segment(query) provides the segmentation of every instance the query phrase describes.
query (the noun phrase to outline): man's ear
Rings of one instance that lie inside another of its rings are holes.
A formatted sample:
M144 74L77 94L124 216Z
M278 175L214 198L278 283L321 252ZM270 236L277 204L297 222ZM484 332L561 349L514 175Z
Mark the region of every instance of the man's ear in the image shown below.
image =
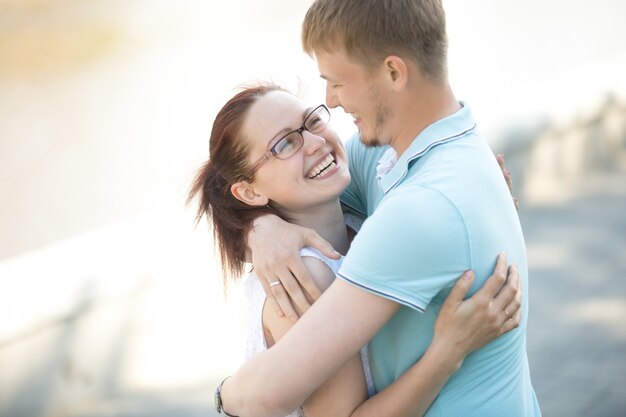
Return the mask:
M253 206L262 206L267 205L269 200L267 196L257 193L251 184L245 181L239 181L231 186L230 190L233 196L240 201L248 205Z
M408 69L407 64L404 59L394 55L389 55L384 62L384 69L386 78L391 85L391 88L398 92L405 89L408 83Z

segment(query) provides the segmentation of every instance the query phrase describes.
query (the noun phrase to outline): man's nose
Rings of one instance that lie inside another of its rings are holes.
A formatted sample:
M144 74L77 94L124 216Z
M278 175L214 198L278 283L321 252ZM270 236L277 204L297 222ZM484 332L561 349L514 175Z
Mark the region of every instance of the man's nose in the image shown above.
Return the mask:
M340 105L337 94L336 90L331 86L327 82L326 89L326 103L327 107L331 108L335 108L339 106Z

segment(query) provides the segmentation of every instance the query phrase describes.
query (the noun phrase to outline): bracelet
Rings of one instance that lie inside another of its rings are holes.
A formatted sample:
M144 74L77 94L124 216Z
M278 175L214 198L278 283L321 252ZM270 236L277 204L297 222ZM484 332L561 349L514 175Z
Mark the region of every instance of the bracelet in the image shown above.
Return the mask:
M215 400L215 405L216 411L220 414L222 413L228 417L237 417L239 416L232 415L227 412L224 410L222 401L221 397L221 393L222 387L224 383L230 376L229 376L222 380L222 381L216 389L214 398Z

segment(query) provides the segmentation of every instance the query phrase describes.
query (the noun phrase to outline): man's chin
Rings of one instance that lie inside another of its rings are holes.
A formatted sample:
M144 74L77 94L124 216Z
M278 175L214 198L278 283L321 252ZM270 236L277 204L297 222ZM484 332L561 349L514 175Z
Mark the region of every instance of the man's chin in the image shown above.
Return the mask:
M382 146L382 142L377 138L375 138L360 136L361 142L367 147L377 147Z

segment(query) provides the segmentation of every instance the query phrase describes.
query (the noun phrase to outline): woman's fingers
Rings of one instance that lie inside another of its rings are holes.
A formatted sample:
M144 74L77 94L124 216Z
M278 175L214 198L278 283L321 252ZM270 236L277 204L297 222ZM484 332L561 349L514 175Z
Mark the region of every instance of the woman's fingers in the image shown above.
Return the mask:
M520 307L521 301L521 287L519 273L516 265L511 265L508 269L506 281L503 287L494 299L494 305L496 309L504 312L506 316L511 317L515 314Z
M516 328L519 326L521 318L521 314L522 310L518 309L516 313L512 315L513 316L509 319L505 320L500 328L500 333L503 334Z
M513 188L511 172L506 168L505 163L505 158L503 154L497 154L496 158L504 177L508 188L511 195L516 209L519 210L519 200L513 196Z
M491 301L499 292L505 284L507 276L507 256L505 252L501 252L498 256L495 268L492 274L477 293L478 297L485 299L487 301Z
M474 278L474 272L470 270L464 272L461 276L456 282L454 286L447 297L442 307L451 309L456 310L463 300L470 288L473 282Z

